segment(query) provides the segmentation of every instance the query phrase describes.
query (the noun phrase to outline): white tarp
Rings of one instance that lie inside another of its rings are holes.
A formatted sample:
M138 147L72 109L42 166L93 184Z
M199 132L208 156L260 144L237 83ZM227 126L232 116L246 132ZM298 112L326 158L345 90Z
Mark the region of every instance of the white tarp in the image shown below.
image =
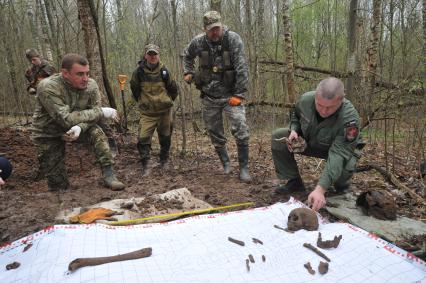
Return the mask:
M365 231L349 224L340 223L326 224L320 219L320 230L323 240L330 240L336 235L344 236L338 248L323 251L331 260L328 273L324 275L318 274L318 264L323 259L302 245L306 242L316 245L318 233L302 230L292 234L272 227L276 225L286 227L287 217L290 211L303 205L293 199L288 202L276 204L269 207L219 214L203 215L161 224L150 224L121 227L111 227L102 224L84 225L56 225L17 241L0 249L0 283L19 282L167 282L364 282L426 282L426 263L396 247ZM152 246L152 257L83 268L71 273L67 272L68 264L75 258L111 256L130 252ZM309 261L316 272L315 276L309 274L303 265ZM5 265L16 261L21 264L18 269L6 270ZM228 241L228 236L245 242L245 246L240 246ZM249 254L253 255L256 263L250 263L250 272L245 265ZM252 237L263 241L263 245L254 243ZM33 244L26 252L22 251L29 242ZM267 259L262 262L262 254Z

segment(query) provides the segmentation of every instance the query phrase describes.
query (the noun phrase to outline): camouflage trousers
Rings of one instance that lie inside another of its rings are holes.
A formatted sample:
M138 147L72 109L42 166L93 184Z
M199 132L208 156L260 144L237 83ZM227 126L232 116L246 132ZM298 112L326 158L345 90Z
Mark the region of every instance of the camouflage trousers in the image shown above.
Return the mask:
M41 173L47 178L49 190L53 190L66 189L69 185L65 164L65 140L64 142L60 136L55 138L34 138L32 139L35 146L40 167ZM106 135L98 125L94 125L85 132L80 135L76 142L81 143L88 144L94 152L98 163L103 167L108 166L113 164L111 153Z
M160 159L167 159L169 154L169 150L171 145L171 137L173 124L172 117L172 109L170 108L169 110L160 113L156 115L148 115L141 113L139 124L138 143L138 148L140 155L141 159L146 160L150 158L151 141L155 130L157 130L157 132L161 149L160 152Z
M236 141L237 145L242 146L247 146L249 141L249 129L246 123L245 108L243 105L235 106L230 106L228 103L228 99L212 99L205 95L202 99L202 113L203 119L213 145L217 148L224 147L227 141L224 133L223 114L224 113L230 124L230 130Z
M296 178L300 178L300 175L297 163L294 156L294 153L289 151L287 145L280 141L275 141L278 139L289 136L290 132L288 128L280 128L273 131L271 144L272 154L276 174L279 179L288 180ZM333 186L341 187L347 184L352 176L355 169L356 159L350 159L350 162L344 162L342 172L335 182ZM326 160L328 156L328 152L322 151L312 148L308 146L304 152L300 153L302 155L324 159Z

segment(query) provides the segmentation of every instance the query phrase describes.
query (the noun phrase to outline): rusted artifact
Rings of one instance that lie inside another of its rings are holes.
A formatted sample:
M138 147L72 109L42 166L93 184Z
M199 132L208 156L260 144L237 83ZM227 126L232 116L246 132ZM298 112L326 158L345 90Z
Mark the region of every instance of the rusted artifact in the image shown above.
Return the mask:
M308 208L296 208L291 211L288 217L288 227L287 229L291 231L296 231L301 229L305 229L310 231L314 231L317 230L319 225L316 213L312 210Z
M323 249L332 248L337 248L339 244L341 239L342 239L342 235L336 236L335 235L333 240L330 240L322 241L321 233L319 231L317 242L317 246L320 248L325 248Z
M6 267L7 270L16 269L20 266L20 263L18 262L12 262L14 263L7 264Z
M265 262L266 260L266 259L265 255L262 255L262 261Z
M315 247L308 243L304 243L303 246L311 250L329 262L331 261L327 256Z
M148 247L143 249L128 253L120 255L110 256L105 257L85 258L78 258L72 261L68 266L68 270L72 272L80 268L88 266L94 266L103 264L108 263L120 261L124 261L143 258L148 257L152 255L152 248Z
M242 241L234 239L230 237L228 237L228 240L232 242L241 246L245 246L245 243Z
M394 199L389 193L382 190L371 190L361 194L356 201L356 205L361 207L362 211L367 215L370 215L376 218L383 220L396 220L396 211L397 207Z
M261 240L254 238L252 238L252 239L254 243L258 243L262 245L263 245L263 242Z
M315 273L315 269L314 271L310 263L311 262L306 262L308 263L304 264L304 266L308 271L311 275L314 275Z
M329 264L326 262L324 262L320 261L320 263L318 267L318 270L320 274L326 274L328 271Z
M296 139L294 139L290 141L287 137L280 138L274 140L287 144L288 147L290 151L296 153L300 153L305 151L307 146L306 142L303 138L303 137L300 136Z
M248 273L250 270L249 259L246 259L246 266Z
M253 255L249 254L249 256L248 257L251 263L255 263L255 261Z

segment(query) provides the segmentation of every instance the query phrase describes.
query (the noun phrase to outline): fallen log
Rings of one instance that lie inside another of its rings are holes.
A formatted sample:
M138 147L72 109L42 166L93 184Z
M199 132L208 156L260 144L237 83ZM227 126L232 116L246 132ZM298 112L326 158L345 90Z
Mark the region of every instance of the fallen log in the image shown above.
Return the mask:
M71 273L78 269L84 267L89 266L93 266L120 261L124 261L143 258L148 257L152 255L152 248L148 247L143 249L128 253L120 255L110 256L105 257L85 258L78 258L74 260L69 264L68 269Z

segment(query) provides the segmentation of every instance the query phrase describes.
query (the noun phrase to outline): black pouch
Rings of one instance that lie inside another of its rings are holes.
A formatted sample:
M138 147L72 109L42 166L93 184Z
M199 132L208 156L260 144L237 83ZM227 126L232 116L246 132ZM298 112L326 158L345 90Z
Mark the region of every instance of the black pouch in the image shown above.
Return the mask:
M228 71L224 71L223 76L223 81L224 85L228 88L232 88L233 87L235 83L236 71L234 70L226 70Z

